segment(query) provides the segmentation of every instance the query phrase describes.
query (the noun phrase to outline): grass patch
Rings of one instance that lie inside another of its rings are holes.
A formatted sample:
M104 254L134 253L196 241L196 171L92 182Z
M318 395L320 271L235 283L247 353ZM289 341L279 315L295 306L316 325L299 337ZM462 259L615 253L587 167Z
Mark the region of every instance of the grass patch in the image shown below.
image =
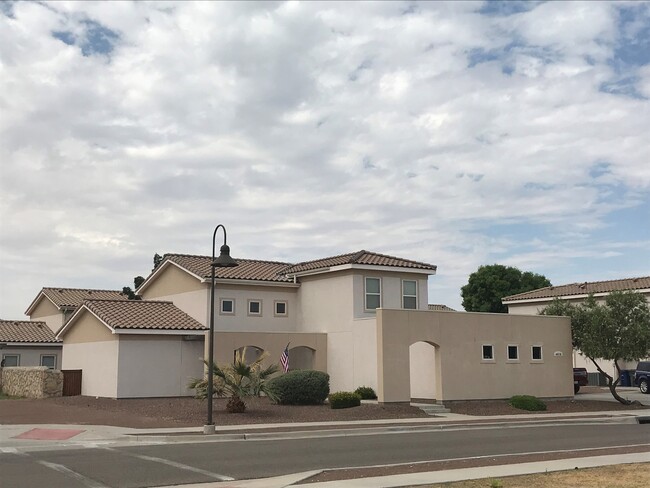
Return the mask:
M528 411L544 411L548 408L544 402L533 396L525 395L518 395L510 398L508 403L515 408Z

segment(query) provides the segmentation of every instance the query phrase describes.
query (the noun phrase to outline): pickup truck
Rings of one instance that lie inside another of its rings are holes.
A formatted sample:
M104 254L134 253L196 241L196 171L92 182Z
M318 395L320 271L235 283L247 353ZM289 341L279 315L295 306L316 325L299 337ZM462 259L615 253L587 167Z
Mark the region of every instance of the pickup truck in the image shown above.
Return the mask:
M588 383L588 377L586 368L573 368L574 386L574 394L577 394L579 391L581 386L586 386Z

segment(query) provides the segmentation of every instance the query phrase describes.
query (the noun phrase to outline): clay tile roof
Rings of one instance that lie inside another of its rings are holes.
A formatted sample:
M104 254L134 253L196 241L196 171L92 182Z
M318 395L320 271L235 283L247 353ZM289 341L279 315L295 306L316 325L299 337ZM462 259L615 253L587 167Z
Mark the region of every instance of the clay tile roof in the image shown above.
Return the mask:
M61 343L62 341L56 339L53 331L47 326L45 322L35 321L27 321L5 320L0 319L0 342L23 343Z
M277 274L292 264L289 263L259 260L241 259L235 259L240 266L227 268L215 268L215 278L224 279L253 280L259 281L282 282L290 282L290 278ZM202 256L179 254L166 254L164 258L175 263L194 274L206 279L209 279L211 275L211 256Z
M436 271L436 266L430 264L409 260L387 255L361 250L361 251L310 261L302 262L291 266L283 271L286 275L301 272L327 268L347 264L358 264L395 267L428 270Z
M513 295L503 298L501 302L506 302L544 298L551 298L578 295L582 295L604 293L609 293L615 291L650 289L650 275L645 277L631 278L604 281L575 283L557 286L552 286Z
M83 305L113 329L138 329L161 330L206 330L204 326L168 301L122 300L86 300Z
M89 299L100 299L127 300L127 297L121 291L113 290L80 289L70 288L66 288L44 287L42 291L57 307L64 307L75 308L81 305L84 300Z
M437 311L457 311L443 304L428 304L428 310Z

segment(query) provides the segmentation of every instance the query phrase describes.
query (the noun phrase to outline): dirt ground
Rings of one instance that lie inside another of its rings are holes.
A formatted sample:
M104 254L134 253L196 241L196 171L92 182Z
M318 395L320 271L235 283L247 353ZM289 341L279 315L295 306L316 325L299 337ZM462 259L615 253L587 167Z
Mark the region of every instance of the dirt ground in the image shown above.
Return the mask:
M41 399L0 399L0 424L59 424L106 425L138 428L171 427L197 427L205 424L207 401L190 398L124 399L118 400L78 396ZM423 418L428 416L418 408L407 405L381 405L364 403L360 407L332 410L328 405L310 406L284 406L272 404L265 398L246 399L248 406L247 412L242 414L229 414L225 412L225 399L214 399L214 421L218 425L336 421L387 419ZM644 407L626 406L613 402L564 400L547 402L548 408L547 412L534 412L542 416L549 413L588 412L610 410L626 410ZM477 401L473 402L460 402L449 405L452 412L479 416L490 415L522 414L531 413L513 408L504 401Z

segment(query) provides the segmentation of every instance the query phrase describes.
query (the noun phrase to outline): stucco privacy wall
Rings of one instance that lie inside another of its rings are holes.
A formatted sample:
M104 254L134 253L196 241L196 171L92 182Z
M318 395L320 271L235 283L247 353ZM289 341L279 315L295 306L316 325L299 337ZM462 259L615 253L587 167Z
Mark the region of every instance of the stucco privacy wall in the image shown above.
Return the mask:
M410 398L409 346L422 340L438 346L436 357L436 400L441 401L506 398L518 394L528 394L546 398L573 396L571 331L569 318L564 317L524 316L459 312L381 310L377 310L378 396L380 402L409 402ZM493 345L495 360L482 361L482 347L485 343ZM519 345L519 361L507 361L507 345ZM542 346L543 361L532 361L531 356L532 345Z
M327 335L318 333L286 333L282 332L272 333L256 332L252 333L244 332L215 332L214 339L215 363L224 364L232 363L234 358L234 351L245 346L254 346L269 352L269 357L264 364L279 363L280 357L286 345L290 342L290 348L301 347L307 347L314 351L312 369L327 372L328 361L327 350L328 352ZM206 341L205 357L208 357L208 341Z
M63 352L62 369L82 369L82 395L108 397L113 398L117 397L118 367L119 341L116 335L112 334L110 330L88 311L83 310L78 318L78 322L63 337Z
M33 367L41 365L41 356L46 355L50 356L53 355L56 357L54 369L61 369L61 360L62 346L41 346L33 344L18 346L5 346L0 349L0 358L5 355L19 355L19 366L27 367L31 366Z
M63 325L64 315L47 297L41 296L39 302L30 315L30 320L37 321L44 321L53 332L56 332Z
M11 367L9 368L0 368L0 388L6 395L30 398L43 398L57 396L61 396L63 387L63 374L57 370L51 370L46 367Z
M202 336L162 335L132 335L120 334L119 339L119 349L117 398L160 397L190 396L194 394L194 390L187 389L187 385L191 379L202 377L203 373L204 341Z

